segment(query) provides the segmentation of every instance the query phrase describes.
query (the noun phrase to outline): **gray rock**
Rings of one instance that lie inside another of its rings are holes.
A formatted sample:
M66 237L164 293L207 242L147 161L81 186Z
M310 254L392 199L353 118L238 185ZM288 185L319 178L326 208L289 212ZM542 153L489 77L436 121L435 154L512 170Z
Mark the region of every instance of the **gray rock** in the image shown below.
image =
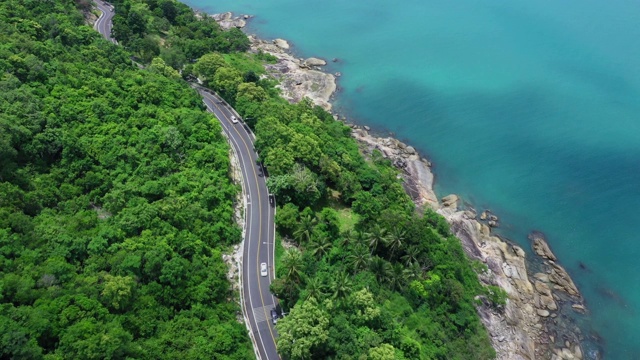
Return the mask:
M573 304L572 307L575 311L582 313L583 313L587 310L586 309L583 305L579 304Z
M411 146L408 146L405 151L409 154L415 154L416 152L415 148Z
M325 60L317 58L312 57L305 60L304 61L304 65L309 66L307 67L316 66L323 66L327 64Z
M441 199L443 207L448 207L457 208L457 203L459 199L457 195L453 194L446 196Z
M364 128L366 131L370 131L372 129L370 127L365 125Z
M548 317L550 314L550 312L546 310L539 309L536 311L539 316L544 317Z
M540 296L540 300L541 306L545 307L549 310L554 311L558 309L556 302L554 301L553 297L549 296L544 295Z
M273 42L276 46L284 50L288 50L290 47L289 43L286 40L282 39L277 39L273 40Z
M550 248L544 238L538 233L533 233L529 235L529 238L533 240L533 248L536 253L537 254L542 257L554 261L558 260L554 254L553 254Z
M514 245L513 248L514 253L519 257L524 258L525 258L526 254L523 249L519 247Z
M541 273L538 273L534 274L534 277L539 280L546 283L547 282L549 282L549 276L547 274Z
M539 281L535 281L534 286L537 291L542 295L551 296L551 291L548 285L544 283Z

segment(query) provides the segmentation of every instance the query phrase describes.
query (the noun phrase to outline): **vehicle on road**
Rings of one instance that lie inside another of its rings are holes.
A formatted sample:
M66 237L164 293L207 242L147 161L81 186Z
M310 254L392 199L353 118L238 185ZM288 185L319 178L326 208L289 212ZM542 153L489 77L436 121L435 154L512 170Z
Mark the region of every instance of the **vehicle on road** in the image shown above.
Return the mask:
M235 116L231 116L231 119L232 123L237 124L239 122L237 118Z
M279 317L277 312L275 308L273 309L271 309L270 313L273 325L276 325L277 322Z
M260 268L261 276L266 277L268 273L267 270L267 264L263 262L262 264L261 262Z

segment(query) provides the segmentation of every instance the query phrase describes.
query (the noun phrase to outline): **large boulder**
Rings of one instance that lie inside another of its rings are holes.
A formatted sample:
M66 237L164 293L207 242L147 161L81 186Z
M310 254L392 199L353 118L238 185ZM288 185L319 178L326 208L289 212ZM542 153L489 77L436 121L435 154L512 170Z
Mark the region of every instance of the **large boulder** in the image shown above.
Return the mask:
M323 66L327 64L327 63L325 60L317 58L312 57L310 58L309 58L304 61L304 65L308 67L319 66Z
M456 209L457 209L457 204L459 199L457 195L453 194L445 196L441 199L443 208L444 207Z
M290 47L289 43L286 40L282 39L277 39L273 40L273 42L276 46L284 50L288 50Z

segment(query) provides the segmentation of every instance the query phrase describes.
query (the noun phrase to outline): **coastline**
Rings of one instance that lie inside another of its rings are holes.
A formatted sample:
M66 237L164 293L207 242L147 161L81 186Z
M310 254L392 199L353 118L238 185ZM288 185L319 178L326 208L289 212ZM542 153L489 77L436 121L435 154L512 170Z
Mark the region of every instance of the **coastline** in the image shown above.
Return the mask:
M488 270L478 276L484 285L497 285L506 291L509 299L503 309L493 310L484 303L477 307L481 319L488 331L498 359L580 359L585 358L600 359L599 352L584 353L584 336L571 315L588 313L582 296L566 271L558 262L542 234L535 232L530 235L533 250L529 255L519 246L494 234L492 228L499 226L499 218L487 210L479 212L470 205L466 205L455 195L448 195L439 200L433 190L434 178L429 161L421 156L414 148L391 137L382 138L371 134L368 127L351 124L352 136L359 142L362 152L366 155L377 149L400 170L406 190L419 208L430 207L445 217L451 225L452 232L459 238L468 257L477 260L487 265ZM337 88L335 76L319 70L327 62L314 58L300 59L291 54L289 45L285 40L279 39L269 42L250 35L251 51L262 51L275 56L278 60L276 64L266 66L267 72L280 81L283 97L294 103L306 97L327 110L331 110L330 100ZM211 15L216 19L221 18L228 23L238 20L249 19L248 15L235 18L226 12L223 16Z

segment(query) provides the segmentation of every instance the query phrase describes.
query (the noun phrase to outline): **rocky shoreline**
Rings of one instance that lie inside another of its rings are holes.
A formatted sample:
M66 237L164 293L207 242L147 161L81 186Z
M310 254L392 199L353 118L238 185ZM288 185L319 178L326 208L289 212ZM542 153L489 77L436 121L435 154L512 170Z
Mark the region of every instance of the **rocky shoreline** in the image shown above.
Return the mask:
M433 189L434 179L430 162L421 156L414 148L391 137L378 137L371 134L368 127L351 124L353 137L358 141L364 154L369 156L373 150L379 151L399 169L405 189L419 208L430 207L445 217L451 225L451 229L460 240L467 255L486 264L488 270L478 276L483 284L500 286L508 295L507 304L501 309L496 310L485 304L478 306L478 311L500 360L541 359L600 359L599 353L584 354L582 345L585 337L573 320L573 313L583 314L587 312L582 296L565 269L561 266L541 233L535 232L530 234L532 253L528 256L522 248L508 240L495 235L491 230L499 225L499 217L487 210L479 212L471 206L463 204L457 195L447 195L439 201ZM321 71L319 67L327 62L318 58L300 59L291 54L289 43L281 39L266 41L250 35L251 51L269 53L278 59L275 64L266 65L267 73L280 81L283 97L295 103L306 97L327 110L331 110L330 100L337 87L335 76ZM211 15L224 27L232 26L243 27L250 16L233 17L230 13Z
M486 264L488 270L478 276L483 284L500 286L508 295L507 305L497 311L485 303L477 308L490 337L499 360L542 359L584 359L582 344L584 338L581 331L571 319L569 312L586 313L584 301L579 291L564 268L558 262L541 233L533 232L530 237L533 253L529 259L523 249L515 244L492 234L492 228L499 225L499 217L486 210L478 214L476 210L470 207L459 209L460 199L455 195L448 195L438 201L433 189L434 178L429 161L419 156L415 149L391 137L376 137L363 127L351 124L353 137L358 140L365 155L369 155L375 150L379 151L399 169L406 189L418 207L428 206L447 218L453 232L460 240L467 255ZM591 354L591 358L598 358L598 354Z

